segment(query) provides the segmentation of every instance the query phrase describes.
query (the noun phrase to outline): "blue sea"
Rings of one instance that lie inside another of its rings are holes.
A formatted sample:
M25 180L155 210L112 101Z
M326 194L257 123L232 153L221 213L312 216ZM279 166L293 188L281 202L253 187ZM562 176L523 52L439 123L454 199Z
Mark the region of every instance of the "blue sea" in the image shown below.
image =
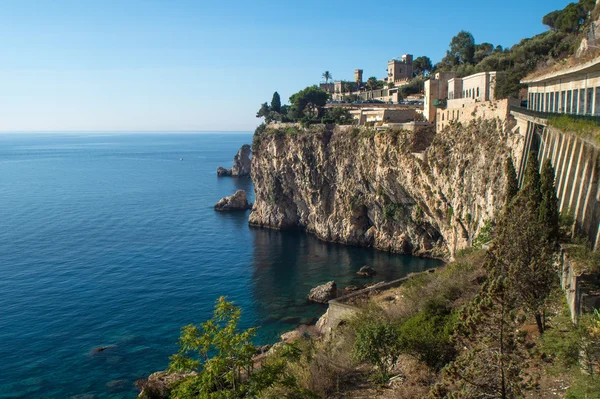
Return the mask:
M222 197L244 188L254 200L252 180L245 178L216 178L217 166L231 167L232 158L242 144L251 143L252 134L214 133L194 134L0 134L0 398L136 398L135 381L167 366L169 356L177 350L176 343L181 326L209 319L215 300L222 294L243 308L243 327L260 326L256 344L276 341L278 335L303 323L311 323L325 311L325 306L308 302L305 295L314 286L334 279L340 287L369 281L389 280L439 265L437 261L389 254L368 249L324 243L302 232L280 232L248 227L248 213L217 213L211 207ZM357 279L355 273L363 265L372 265L379 273L371 280ZM93 354L97 347L108 347L105 351Z

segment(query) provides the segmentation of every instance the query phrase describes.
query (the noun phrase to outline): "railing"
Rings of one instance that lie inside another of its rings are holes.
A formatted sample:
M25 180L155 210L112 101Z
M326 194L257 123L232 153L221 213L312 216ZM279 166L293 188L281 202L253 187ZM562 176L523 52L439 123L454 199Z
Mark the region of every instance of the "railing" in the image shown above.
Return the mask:
M600 126L600 116L571 114L559 113L544 112L536 111L522 107L518 106L510 106L510 111L518 112L519 113L530 116L548 120L549 119L557 118L562 116L566 116L575 120L583 120L595 122L596 124Z

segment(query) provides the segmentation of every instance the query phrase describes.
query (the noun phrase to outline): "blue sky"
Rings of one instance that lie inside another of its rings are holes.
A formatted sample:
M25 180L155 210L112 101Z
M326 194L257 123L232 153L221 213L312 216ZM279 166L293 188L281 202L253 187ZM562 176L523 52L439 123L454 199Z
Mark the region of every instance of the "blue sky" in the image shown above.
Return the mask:
M307 0L301 1L103 0L0 0L0 131L108 131L253 130L258 122L254 115L262 102L269 100L276 89L284 101L293 93L311 84L318 83L323 72L328 69L335 79L352 79L354 68L363 68L365 76L384 77L388 60L406 53L429 56L435 63L443 57L452 37L462 29L470 31L477 41L510 46L522 39L547 30L540 22L544 14L567 5L567 0L439 1L347 1Z

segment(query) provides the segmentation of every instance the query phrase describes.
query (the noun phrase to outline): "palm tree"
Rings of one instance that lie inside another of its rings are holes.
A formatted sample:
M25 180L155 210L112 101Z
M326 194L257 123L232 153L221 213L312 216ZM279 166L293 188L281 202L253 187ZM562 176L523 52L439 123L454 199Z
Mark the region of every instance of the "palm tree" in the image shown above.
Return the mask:
M332 79L332 76L329 71L325 71L322 75L323 79L325 79L326 83L327 85L328 83L328 81Z

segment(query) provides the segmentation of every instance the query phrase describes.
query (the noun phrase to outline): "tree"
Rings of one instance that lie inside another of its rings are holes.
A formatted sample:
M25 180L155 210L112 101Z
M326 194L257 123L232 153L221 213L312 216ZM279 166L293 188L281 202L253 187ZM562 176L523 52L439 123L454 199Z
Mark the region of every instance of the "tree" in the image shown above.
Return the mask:
M539 172L539 164L536 152L533 151L529 153L524 177L522 193L527 199L528 205L532 211L537 210L542 200L541 193L541 178Z
M480 292L463 312L454 337L458 347L464 348L458 358L444 369L443 383L433 388L430 397L461 398L493 398L512 399L522 396L523 384L522 372L525 355L517 334L518 330L515 321L517 308L510 290L508 279L500 276L495 276L483 284Z
M505 164L505 173L507 181L506 190L506 197L505 204L508 205L517 194L519 189L518 187L518 183L516 171L511 157L507 157Z
M345 107L337 107L329 108L322 119L322 123L328 123L344 125L345 124L352 124L355 120Z
M281 112L281 101L280 96L278 92L274 92L271 103L270 107L272 111L279 113Z
M426 56L421 56L416 58L413 62L413 71L415 75L415 76L420 75L425 75L429 73L432 69L433 68L432 63L430 58Z
M475 49L474 54L473 63L476 64L480 63L481 61L492 54L494 50L494 46L490 43L483 43L475 45Z
M330 79L331 80L332 80L332 76L329 71L325 71L322 75L323 79L325 79L326 85Z
M551 245L556 245L558 242L560 234L559 213L559 208L558 199L556 194L554 169L549 158L543 162L541 177L541 201L539 211L539 221L544 226L546 234L546 238Z
M306 116L316 118L320 112L320 108L325 105L329 96L325 91L316 86L310 86L292 95L289 100L291 105L290 115L294 120L299 120Z
M450 49L447 54L456 64L468 64L473 63L473 59L475 51L475 42L474 38L472 34L466 31L461 31L453 38L450 44Z
M261 104L260 108L257 112L256 117L259 118L263 117L265 119L265 123L268 124L272 121L271 114L271 109L266 101L265 103Z
M253 372L254 361L252 359L257 351L251 342L257 332L255 328L239 331L238 326L241 314L241 310L221 296L217 301L212 318L198 326L192 324L182 328L179 344L180 348L177 354L170 357L169 372L197 372L197 374L183 380L174 390L175 396L182 398L244 398L249 388L248 380Z

